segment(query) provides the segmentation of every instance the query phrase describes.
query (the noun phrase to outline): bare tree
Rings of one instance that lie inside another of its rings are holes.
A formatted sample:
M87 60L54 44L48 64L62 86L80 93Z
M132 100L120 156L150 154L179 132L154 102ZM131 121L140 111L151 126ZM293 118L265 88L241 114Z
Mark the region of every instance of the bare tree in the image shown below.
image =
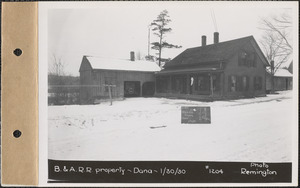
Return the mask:
M62 58L57 56L54 54L52 54L51 65L48 70L48 73L52 75L61 76L65 75L65 70L64 72L65 66L65 64L63 60L62 62Z
M289 59L292 54L293 50L292 43L292 38L291 34L292 26L292 20L290 15L286 12L284 13L283 13L278 16L274 16L267 18L262 18L260 22L260 29L264 30L264 34L260 42L267 59L269 62L274 61L274 74L278 69L279 67Z
M292 37L291 33L292 29L292 20L290 15L286 12L279 15L266 18L262 18L260 22L260 29L264 30L264 34L260 42L262 46L264 52L267 59L271 64L270 72L271 76L271 93L274 93L274 76L276 72L281 66L281 65L289 60L291 55L293 51L292 42Z
M51 63L48 69L48 93L49 91L48 103L59 104L65 104L68 99L68 88L66 87L67 81L66 83L65 68L65 64L61 57L59 57L54 54L53 53L50 60L50 64Z

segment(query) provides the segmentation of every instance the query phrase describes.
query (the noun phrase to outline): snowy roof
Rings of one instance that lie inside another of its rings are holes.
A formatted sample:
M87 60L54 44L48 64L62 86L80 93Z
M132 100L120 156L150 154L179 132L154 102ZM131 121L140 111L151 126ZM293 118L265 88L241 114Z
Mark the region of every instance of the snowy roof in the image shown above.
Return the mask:
M136 71L153 72L159 71L161 70L159 66L154 62L142 60L137 60L133 61L125 59L120 59L108 58L96 57L88 56L85 58L87 58L91 65L93 69L97 69L114 70Z
M275 73L274 76L277 77L293 77L293 74L289 72L286 68L278 68ZM271 71L269 67L267 70L267 73L271 74Z
M293 75L286 69L277 69L277 70L274 75L274 76L279 77L293 77Z

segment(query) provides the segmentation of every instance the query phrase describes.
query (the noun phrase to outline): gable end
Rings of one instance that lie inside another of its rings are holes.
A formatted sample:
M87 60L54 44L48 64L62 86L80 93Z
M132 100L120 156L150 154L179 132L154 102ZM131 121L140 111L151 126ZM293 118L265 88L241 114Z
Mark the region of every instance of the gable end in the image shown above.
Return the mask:
M267 66L271 66L270 65L264 54L257 43L255 39L252 37L252 40L250 41L255 50L258 55L258 56L260 59L264 64L264 66L269 67Z
M87 60L86 56L83 56L82 61L80 66L79 71L80 72L93 69L93 68L90 63L88 59Z

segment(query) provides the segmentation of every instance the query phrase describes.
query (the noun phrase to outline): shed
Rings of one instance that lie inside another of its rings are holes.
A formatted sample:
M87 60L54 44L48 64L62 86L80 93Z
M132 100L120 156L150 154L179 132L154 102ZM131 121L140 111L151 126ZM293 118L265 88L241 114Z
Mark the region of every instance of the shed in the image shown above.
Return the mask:
M292 73L290 73L288 69L284 68L278 68L274 74L274 91L290 90L292 89L292 85L293 77ZM266 81L267 92L270 92L272 87L271 80L271 75L269 70L267 70L267 74Z

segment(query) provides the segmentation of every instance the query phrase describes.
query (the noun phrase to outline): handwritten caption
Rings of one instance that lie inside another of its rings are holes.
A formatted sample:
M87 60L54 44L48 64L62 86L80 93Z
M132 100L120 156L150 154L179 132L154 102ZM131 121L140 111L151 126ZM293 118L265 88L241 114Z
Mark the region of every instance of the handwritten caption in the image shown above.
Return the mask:
M167 168L167 167L155 169L148 169L136 167L129 169L121 167L115 168L104 168L98 167L100 168L87 167L77 166L79 167L67 166L60 166L56 165L58 166L54 166L54 172L77 173L84 173L99 174L103 173L108 174L119 174L124 176L126 173L141 174L153 174L157 173L163 176L168 175L174 175L174 176L178 175L182 175L186 174L187 171L185 169L177 168Z
M187 170L183 168L170 168L166 167L158 168L152 169L154 168L142 168L138 167L128 168L121 167L113 168L105 168L97 167L95 168L91 167L75 166L77 167L71 166L61 166L58 165L54 166L54 172L59 173L63 172L64 173L79 173L102 174L119 174L123 176L127 173L136 174L159 174L163 176L168 175L175 175L173 176L181 175L185 175L187 172ZM240 174L243 175L247 175L249 176L254 175L258 175L263 177L267 177L269 175L276 175L278 174L276 170L273 170L269 169L269 165L266 163L249 163L251 164L247 167L241 167L240 170ZM225 173L225 171L221 168L213 168L208 165L205 165L206 172L209 174L216 175L221 175Z
M254 175L254 176L258 175L264 177L264 178L270 175L274 175L276 176L278 174L276 170L273 170L269 169L269 165L266 163L254 163L252 162L248 168L241 168L241 174L243 175L247 175L249 176Z

